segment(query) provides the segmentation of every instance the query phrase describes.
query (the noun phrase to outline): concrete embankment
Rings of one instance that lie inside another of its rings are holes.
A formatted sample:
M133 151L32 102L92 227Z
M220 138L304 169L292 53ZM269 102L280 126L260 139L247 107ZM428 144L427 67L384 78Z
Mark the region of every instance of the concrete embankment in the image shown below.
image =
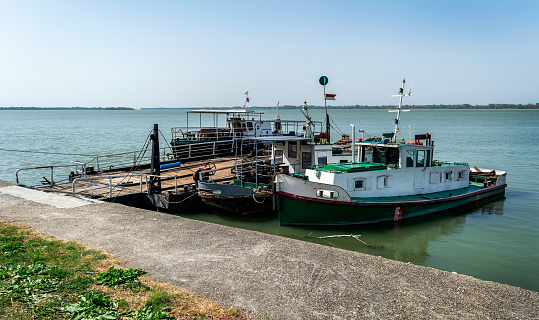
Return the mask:
M225 306L233 306L255 316L267 319L387 319L393 318L487 319L539 319L539 293L502 284L480 280L467 276L438 270L262 233L197 221L162 213L129 207L118 204L88 201L55 194L46 194L0 181L0 218L14 224L28 226L45 235L68 240L77 240L92 247L105 250L130 267L146 269L152 279L174 285L189 292L209 298Z

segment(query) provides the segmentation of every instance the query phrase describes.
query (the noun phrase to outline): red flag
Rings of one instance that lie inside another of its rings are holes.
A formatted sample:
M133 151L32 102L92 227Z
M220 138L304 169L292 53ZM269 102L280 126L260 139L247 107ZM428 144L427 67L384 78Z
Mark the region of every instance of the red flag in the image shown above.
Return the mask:
M336 100L335 98L336 94L325 94L325 100Z

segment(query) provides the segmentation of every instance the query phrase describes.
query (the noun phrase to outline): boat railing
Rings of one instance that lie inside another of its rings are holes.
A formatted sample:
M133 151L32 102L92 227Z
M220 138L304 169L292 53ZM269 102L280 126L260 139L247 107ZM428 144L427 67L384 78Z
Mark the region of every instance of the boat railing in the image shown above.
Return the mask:
M218 141L213 141L196 143L180 144L172 146L173 155L176 160L181 160L185 158L193 159L210 156L218 156L233 153L235 144L236 142L233 140L222 140Z
M223 182L237 180L247 182L260 183L258 182L266 183L271 180L275 172L275 167L273 164L269 164L269 159L261 159L249 161L236 161L234 165L227 166L203 171L199 172L199 179L211 182Z
M47 170L46 176L50 177L50 179L44 176L40 186L35 187L46 187L55 185L61 182L71 181L76 178L83 178L88 175L92 175L109 171L122 170L129 170L142 164L147 164L151 162L151 151L140 150L136 151L126 152L94 156L91 160L85 162L81 161L71 161L71 164L55 165L31 167L27 167L16 170L16 180L17 184L21 184L21 172L31 172L32 179L43 175L42 171ZM174 160L170 147L164 147L159 149L163 160Z
M172 127L171 130L173 144L189 141L220 140L225 140L246 138L253 137L255 133L254 131L251 132L245 127L232 128L228 127L218 127L204 126L196 127L191 126L187 127ZM300 136L304 136L305 132L305 121L289 120L265 120L262 122L267 122L271 124L272 131L272 135ZM311 121L314 126L313 130L314 134L322 132L322 121Z
M288 135L303 136L305 132L306 121L290 120L268 120L272 125L273 131L283 135ZM314 125L313 132L315 135L323 131L323 122L319 121L310 121Z
M193 141L216 140L227 140L237 138L243 138L245 130L241 130L242 128L233 129L225 127L171 127L172 139L172 143L177 143L185 141Z
M467 166L470 164L466 163L453 162L447 161L443 161L433 160L432 164L433 168L434 166L438 166L442 167L443 166Z
M43 180L42 182L43 186L51 186L56 184L55 177L54 178L55 170L55 169L66 168L71 168L74 166L72 165L52 165L48 166L28 167L17 169L15 174L16 176L16 182L17 184L21 184L19 173L23 171L36 170L41 170L46 169L50 170L50 180L43 176ZM40 186L35 186L38 187Z
M120 195L122 191L127 190L139 193L149 193L148 185L151 177L158 177L162 180L170 180L174 179L174 192L177 193L179 188L178 181L183 176L177 175L161 175L157 176L144 173L140 173L138 174L125 174L102 176L98 176L75 178L72 182L72 192L73 196L77 196L77 183L86 182L88 183L84 186L79 188L84 188L78 193L83 193L86 195L90 195L93 197L106 197L113 198L115 197L114 193L117 189L117 193L116 198ZM132 187L139 185L137 189ZM186 186L183 183L181 187Z
M143 185L145 185L148 191L149 174L141 174L133 174L115 175L75 178L72 182L72 192L73 196L77 196L76 186L78 182L87 182L91 184L91 186L86 185L82 192L86 194L91 194L94 196L104 196L108 193L109 198L113 198L113 191L119 188L119 193L125 189L143 193ZM139 177L139 188L138 190L126 187L131 182L131 178L134 178ZM100 193L94 194L95 190L100 190Z

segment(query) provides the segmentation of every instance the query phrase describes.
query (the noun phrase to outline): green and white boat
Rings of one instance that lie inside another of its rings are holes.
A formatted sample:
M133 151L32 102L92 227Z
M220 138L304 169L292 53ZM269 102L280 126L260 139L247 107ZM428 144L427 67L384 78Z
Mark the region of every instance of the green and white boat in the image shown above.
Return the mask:
M497 195L503 195L506 187L506 171L472 168L467 163L443 162L434 160L434 145L429 134L415 135L415 141L398 140L398 128L404 87L404 82L399 94L400 99L394 133L385 134L382 138L369 141L362 141L352 146L353 153L358 149L358 157L352 156L353 162L328 164L312 166L301 175L278 174L275 179L276 207L281 225L344 225L396 221L403 219L436 213Z

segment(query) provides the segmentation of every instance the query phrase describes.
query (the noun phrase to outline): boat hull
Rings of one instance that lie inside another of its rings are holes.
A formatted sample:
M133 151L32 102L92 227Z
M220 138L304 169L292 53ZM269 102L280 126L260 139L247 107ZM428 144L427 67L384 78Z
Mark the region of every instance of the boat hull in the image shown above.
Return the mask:
M436 213L471 203L497 195L504 194L506 185L502 185L478 189L453 196L431 199L402 201L339 201L301 196L281 191L276 193L276 203L279 214L280 225L350 225L394 221Z
M269 191L254 191L250 188L241 186L214 183L202 181L199 181L199 196L205 204L218 209L236 214L243 215L257 213L268 212L273 210L273 194Z
M273 210L272 201L272 195L260 195L256 197L256 201L252 196L222 196L202 195L201 197L203 202L208 205L217 209L241 215L257 213L269 212Z

